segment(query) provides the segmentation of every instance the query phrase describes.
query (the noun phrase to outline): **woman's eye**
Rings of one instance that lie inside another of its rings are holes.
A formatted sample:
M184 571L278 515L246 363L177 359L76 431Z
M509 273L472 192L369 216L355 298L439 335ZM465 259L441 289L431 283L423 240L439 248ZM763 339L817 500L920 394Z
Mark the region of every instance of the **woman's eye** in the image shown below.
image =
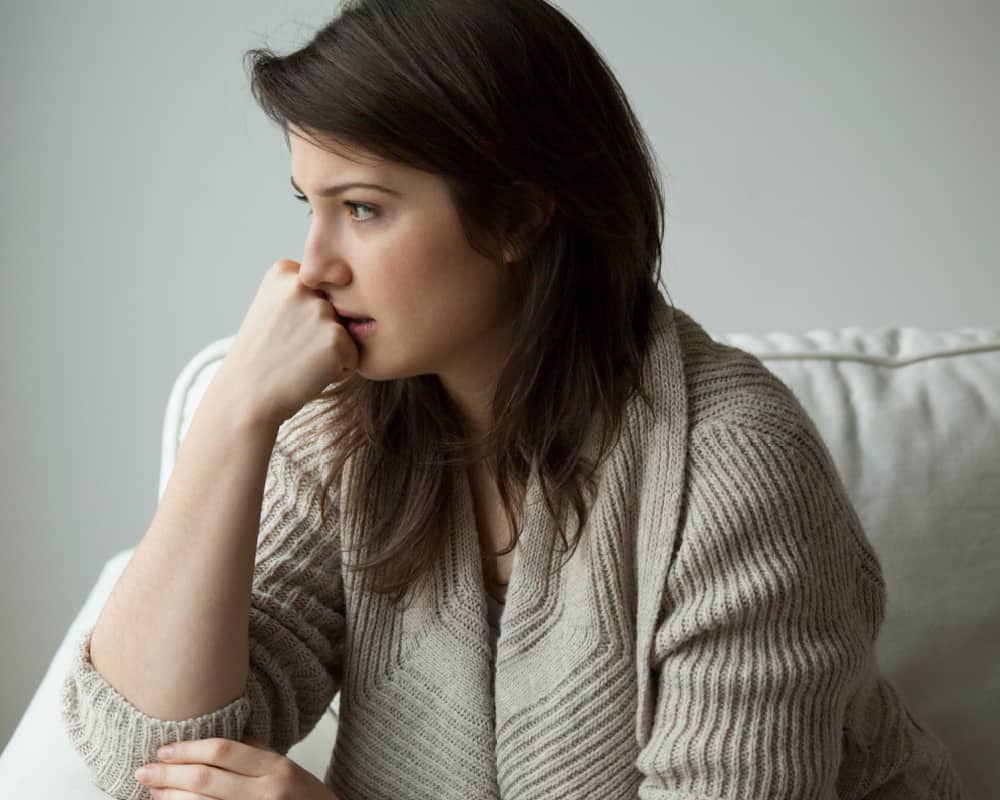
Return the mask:
M371 212L374 216L375 207L366 204L353 202L345 200L344 205L349 208L361 208ZM302 202L308 203L307 198L303 195L298 194L294 197ZM358 219L352 216L352 219L358 222L365 222L372 218L370 217L367 219ZM312 209L310 208L307 214L311 216L313 213Z
M357 219L352 216L352 218L359 222L366 222L374 216L374 207L361 203L357 203L345 200L344 205L350 208L360 208L372 213L372 215L365 219Z

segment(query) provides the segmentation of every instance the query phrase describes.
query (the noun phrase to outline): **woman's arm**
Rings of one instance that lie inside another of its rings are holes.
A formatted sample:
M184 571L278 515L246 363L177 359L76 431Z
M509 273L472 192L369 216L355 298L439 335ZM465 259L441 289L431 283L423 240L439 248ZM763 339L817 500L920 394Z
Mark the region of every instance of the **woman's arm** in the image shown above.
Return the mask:
M319 504L321 463L326 450L281 428L270 454L263 483L263 500L247 498L255 507L238 511L260 527L245 531L248 557L234 547L233 563L249 557L253 573L227 603L227 613L242 613L230 630L220 630L216 641L206 640L205 652L197 652L193 637L206 637L205 624L222 624L218 593L221 579L212 580L202 561L217 556L215 549L183 548L184 541L160 552L169 570L205 575L206 586L199 587L175 575L173 593L164 592L155 572L137 580L133 603L140 607L136 619L155 628L171 609L186 608L194 615L174 637L160 637L162 663L154 663L172 702L158 701L151 683L135 678L138 689L154 692L147 700L162 716L145 713L93 666L90 650L93 627L81 636L63 686L61 713L69 740L89 768L94 784L114 798L138 798L146 791L134 778L135 768L155 760L158 746L178 740L255 737L282 755L309 733L329 706L341 683L344 641L344 604L339 523L321 524ZM226 453L214 415L207 413L192 422L188 437L201 433L208 450ZM237 672L220 678L192 673L191 659L210 670L214 664ZM243 462L253 458L240 448L254 447L246 443L229 448L227 458ZM137 637L126 645L143 648L145 631L122 629L124 637ZM217 567L231 572L229 580L241 580L238 562ZM203 476L203 491L222 479ZM231 477L248 466L226 465ZM188 449L189 459L198 460L196 444ZM240 653L223 652L238 645ZM234 539L242 534L227 528Z
M90 653L93 665L115 689L144 714L166 720L179 720L208 713L240 697L246 686L250 592L265 477L278 429L272 422L260 422L233 404L224 384L212 382L199 404L153 521L109 597L93 630Z
M900 698L878 674L874 646L884 615L886 595L879 564L824 446L808 428L784 422L777 434L741 424L709 424L692 434L689 508L665 591L663 617L654 642L653 661L658 677L657 704L651 737L635 762L644 776L638 793L641 800L699 800L710 797L747 800L858 797L885 784L930 787L947 754L913 727Z

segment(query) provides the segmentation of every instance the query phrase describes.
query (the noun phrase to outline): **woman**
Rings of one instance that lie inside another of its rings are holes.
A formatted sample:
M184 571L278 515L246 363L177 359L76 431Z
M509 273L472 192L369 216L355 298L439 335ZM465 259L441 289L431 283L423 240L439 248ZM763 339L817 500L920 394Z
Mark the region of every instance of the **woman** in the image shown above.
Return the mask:
M132 769L149 761L157 797L446 798L958 798L961 789L947 752L877 669L874 647L887 601L881 568L818 432L789 389L750 354L714 342L692 318L667 304L658 288L664 206L653 155L620 86L583 33L542 0L371 0L349 4L305 46L287 56L252 50L252 92L289 142L293 186L312 214L302 262L281 261L269 271L223 365L201 403L155 520L67 676L64 712L70 736L105 792L138 797ZM340 692L338 734L323 785L285 758ZM229 526L248 510L260 512L256 538ZM214 514L215 524L183 537L181 529ZM139 597L178 597L153 613ZM146 656L128 656L128 643L141 638ZM157 758L157 746L170 741L176 753Z

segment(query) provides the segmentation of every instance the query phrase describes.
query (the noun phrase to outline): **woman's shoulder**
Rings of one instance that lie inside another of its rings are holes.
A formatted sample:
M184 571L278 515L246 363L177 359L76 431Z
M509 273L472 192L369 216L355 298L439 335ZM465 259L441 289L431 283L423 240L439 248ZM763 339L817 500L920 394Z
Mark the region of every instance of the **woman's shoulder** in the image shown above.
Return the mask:
M714 339L696 319L684 310L670 304L658 293L654 303L644 370L644 381L651 403L635 404L635 411L629 414L629 452L641 460L654 436L654 429L674 430L674 445L687 441L685 458L689 460L697 454L696 442L705 442L721 429L768 437L797 449L823 450L822 440L815 424L791 388L766 366L756 354Z
M682 362L689 423L692 435L708 427L733 425L778 433L783 431L797 437L804 431L815 432L812 420L790 387L766 366L757 355L735 346L717 341L690 315L679 309L674 309L674 333Z

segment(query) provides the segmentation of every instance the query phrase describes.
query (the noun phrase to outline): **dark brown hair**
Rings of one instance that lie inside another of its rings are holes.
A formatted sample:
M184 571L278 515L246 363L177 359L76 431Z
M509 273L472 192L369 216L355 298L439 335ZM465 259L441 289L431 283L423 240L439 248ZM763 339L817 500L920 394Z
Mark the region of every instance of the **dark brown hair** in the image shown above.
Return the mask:
M247 51L253 96L267 115L287 132L290 124L333 153L333 137L382 158L436 174L446 183L470 246L498 264L507 224L532 207L550 209L546 223L514 241L520 258L511 266L513 347L502 369L492 403L494 428L479 439L466 430L457 409L434 374L372 382L353 372L321 393L320 415L303 416L302 425L321 417L326 431L334 431L329 488L353 453L367 447L369 454L346 496L377 510L377 522L362 538L373 557L347 566L367 573L374 591L400 598L430 573L445 546L445 519L456 478L484 452L514 531L533 463L567 552L577 546L596 490L597 467L618 440L627 402L637 394L650 404L641 382L654 294L658 289L665 206L653 152L617 79L584 34L559 10L543 0L350 0L304 47L283 57L266 48ZM582 456L583 443L591 430L601 431L596 463ZM576 511L577 529L571 546L562 531L569 506ZM327 491L322 492L321 513L325 523Z

